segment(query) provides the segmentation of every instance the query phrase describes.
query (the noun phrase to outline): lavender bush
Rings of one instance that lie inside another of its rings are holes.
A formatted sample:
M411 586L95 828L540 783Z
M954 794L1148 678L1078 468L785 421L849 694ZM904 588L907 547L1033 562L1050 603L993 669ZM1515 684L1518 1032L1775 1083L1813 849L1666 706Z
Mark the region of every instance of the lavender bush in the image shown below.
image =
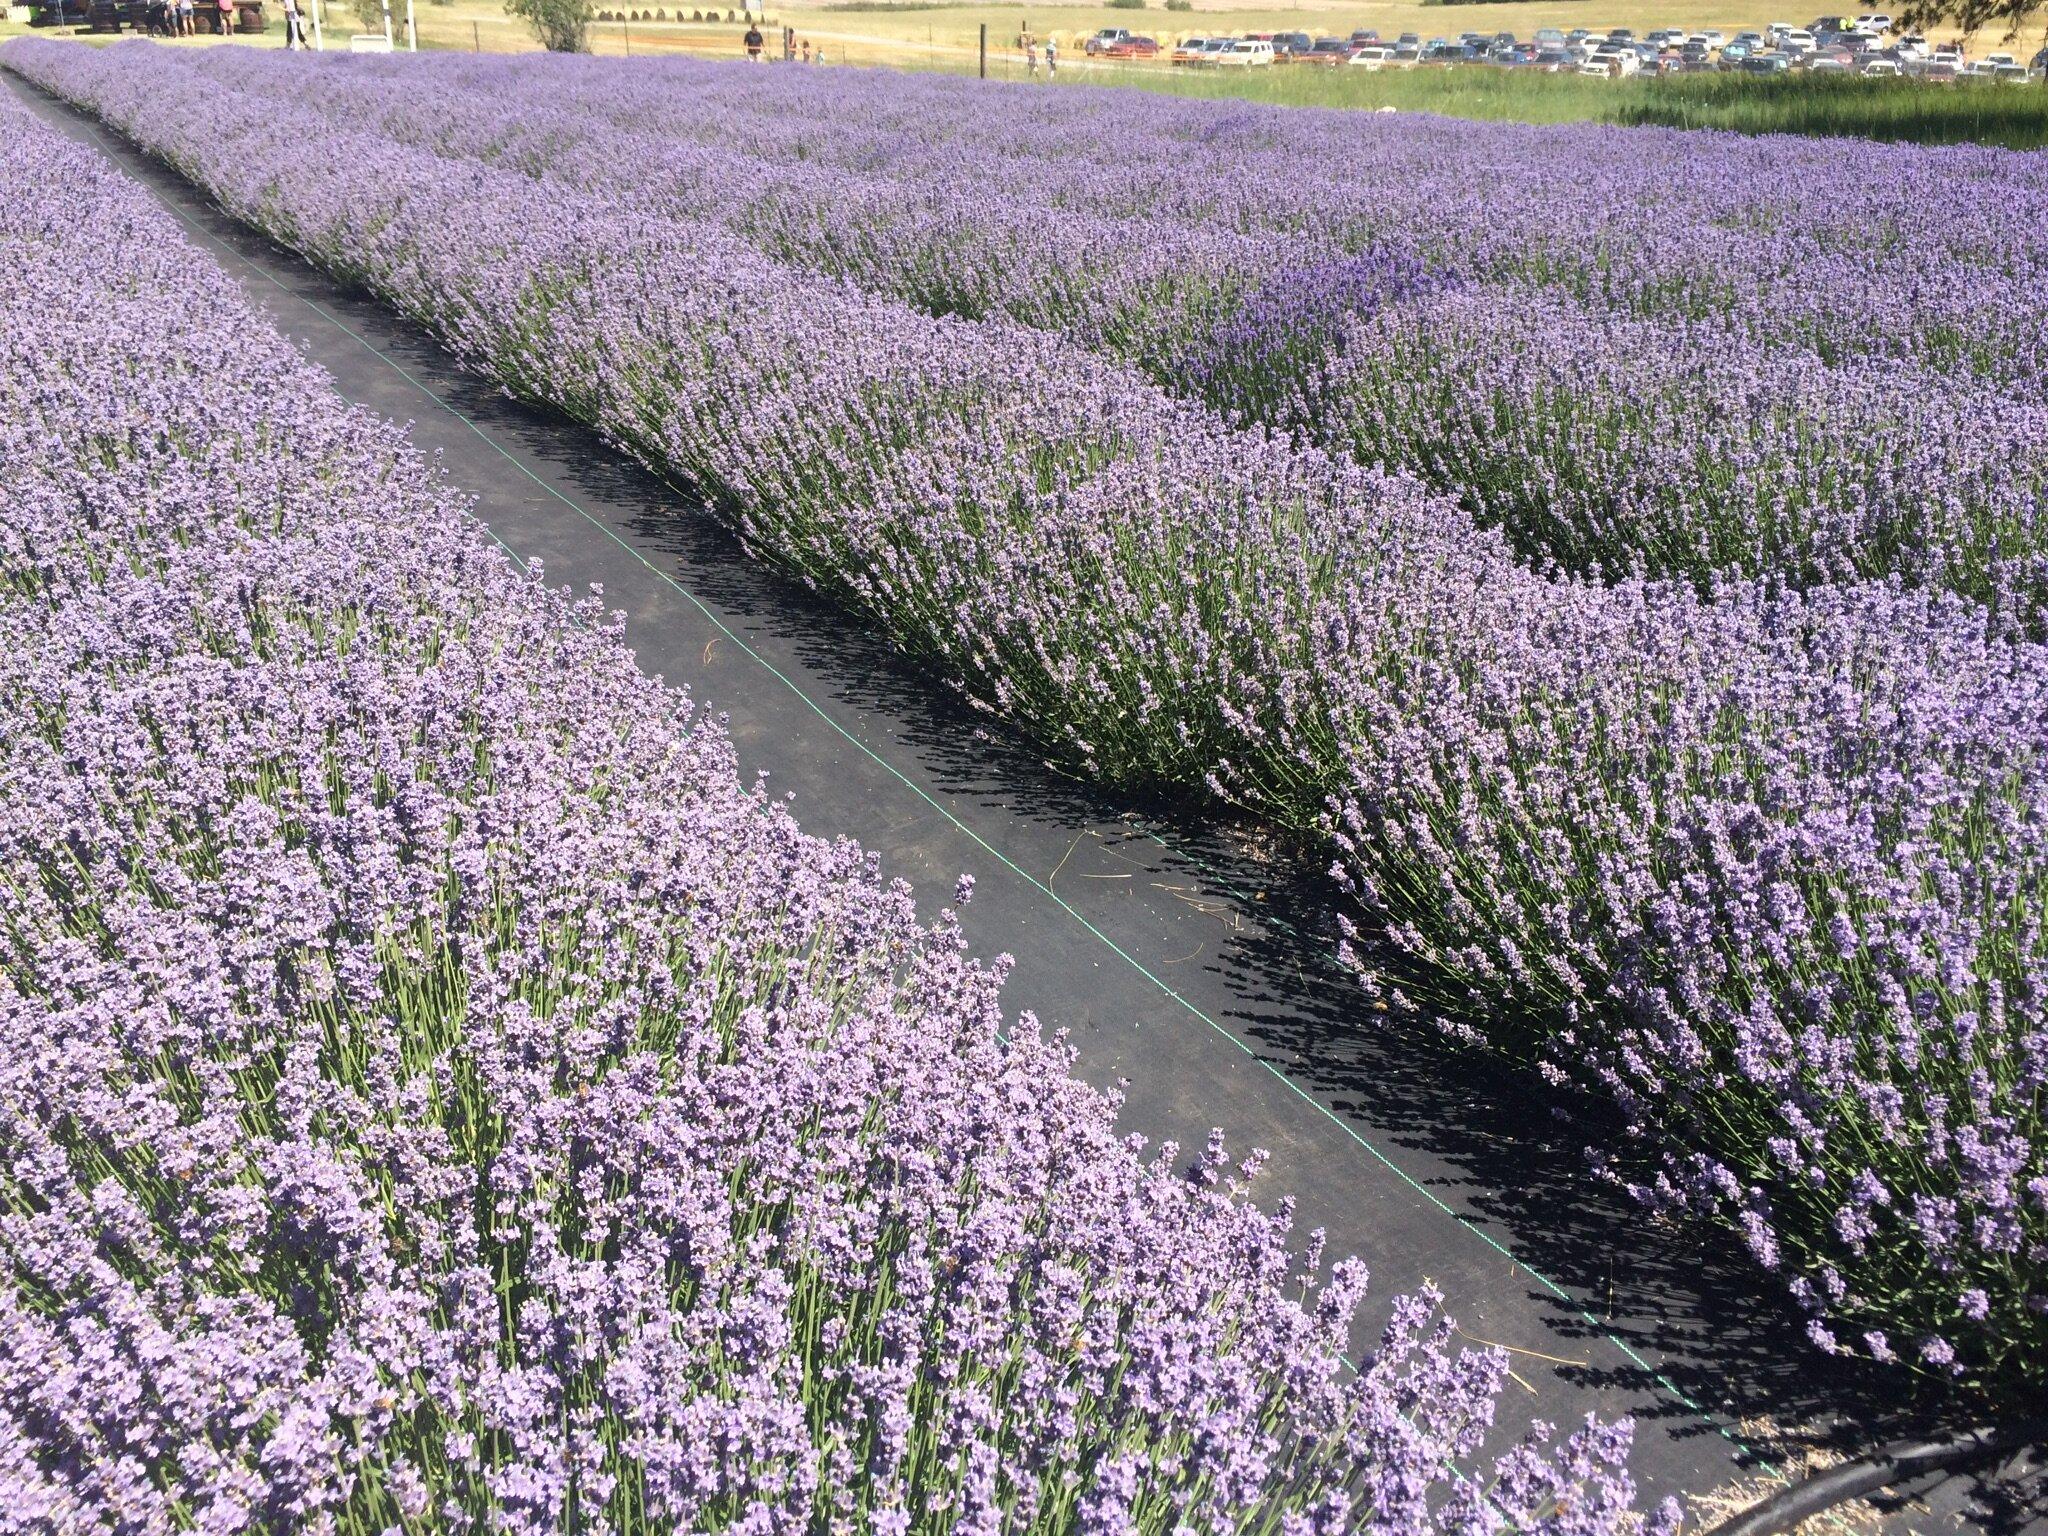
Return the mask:
M1183 1173L1171 1146L1147 1156L1027 1018L1001 1038L1000 973L965 956L951 912L926 925L858 847L804 837L781 807L741 785L722 729L637 669L596 598L576 605L508 562L389 426L344 406L274 331L235 301L164 304L205 262L143 191L0 100L0 271L0 809L0 1469L9 1526L52 1531L1133 1531L1634 1532L1625 1425L1482 1454L1504 1360L1451 1347L1433 1295L1404 1300L1355 1374L1341 1364L1365 1272L1290 1253L1288 1209L1262 1214L1216 1141ZM32 275L92 264L102 283L42 285Z
M1716 1213L1810 1312L1815 1342L2013 1389L2038 1379L2048 1332L2048 1140L2042 1123L2048 947L2039 893L2048 874L2048 656L1984 604L1904 581L1769 583L1586 579L1535 568L1468 510L1409 479L1232 423L1105 348L1005 316L947 316L769 256L728 221L679 213L660 194L396 142L378 116L433 118L445 81L349 63L287 74L285 61L195 65L155 50L9 45L6 61L97 111L253 223L393 299L495 379L585 419L658 468L693 478L755 547L862 610L969 693L1109 780L1207 789L1327 844L1382 941L1422 962L1423 1006L1622 1106L1627 1130L1602 1156L1649 1201ZM1626 216L1650 255L1632 278L1610 261L1610 289L1682 308L1711 270ZM1189 187L1138 201L1196 224L1267 228L1291 196ZM827 163L882 154L861 124L839 131L821 104L781 137ZM1288 136L1282 119L1175 105L1184 143ZM881 120L932 108L926 83L869 83ZM1631 389L1626 370L1597 374L1558 411L1596 413ZM622 102L673 75L575 62L569 84L615 77ZM1409 285L1388 309L1463 303L1464 280ZM1088 125L1032 124L1036 151L1101 156L1069 141ZM1476 229L1461 235L1466 272L1503 268ZM1988 211L1929 242L1959 252L1995 222ZM1537 216L1511 202L1499 222L1541 253ZM1940 480L1943 460L1906 456L1888 475ZM1693 156L1755 156L1772 147L1704 140ZM1973 513L1926 513L1965 547ZM2021 347L2004 375L2016 400L2030 387ZM1301 133L1389 135L1312 118ZM1667 135L1641 141L1701 177ZM316 136L334 152L308 164L292 147ZM1942 161L1989 177L2005 160ZM1412 158L1448 130L1423 123ZM1798 380L1797 353L1762 349ZM1890 525L1844 520L1853 540Z

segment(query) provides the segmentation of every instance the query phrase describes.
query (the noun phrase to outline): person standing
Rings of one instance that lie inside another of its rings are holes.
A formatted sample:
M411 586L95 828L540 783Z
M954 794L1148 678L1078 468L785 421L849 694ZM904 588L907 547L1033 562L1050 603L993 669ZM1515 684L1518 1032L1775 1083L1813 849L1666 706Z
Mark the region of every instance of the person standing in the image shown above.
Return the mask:
M196 36L195 0L178 0L177 8L178 14L177 24L179 35L190 37Z
M282 0L286 34L285 45L288 51L305 48L305 40L297 0Z
M1055 38L1048 37L1045 46L1045 55L1047 71L1049 81L1056 77L1058 52Z
M1025 53L1027 64L1027 77L1035 80L1038 70L1038 56L1035 42L1027 39L1025 46Z
M757 25L751 19L743 40L747 56L751 63L762 63L764 38Z

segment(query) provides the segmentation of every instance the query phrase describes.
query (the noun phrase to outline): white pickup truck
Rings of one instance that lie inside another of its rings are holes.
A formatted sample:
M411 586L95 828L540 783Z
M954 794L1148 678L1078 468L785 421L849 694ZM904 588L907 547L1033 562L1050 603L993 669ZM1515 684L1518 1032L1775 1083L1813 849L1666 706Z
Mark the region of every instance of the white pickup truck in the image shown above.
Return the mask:
M1084 52L1089 55L1095 55L1115 44L1129 39L1132 35L1127 28L1104 28L1091 36L1084 42Z

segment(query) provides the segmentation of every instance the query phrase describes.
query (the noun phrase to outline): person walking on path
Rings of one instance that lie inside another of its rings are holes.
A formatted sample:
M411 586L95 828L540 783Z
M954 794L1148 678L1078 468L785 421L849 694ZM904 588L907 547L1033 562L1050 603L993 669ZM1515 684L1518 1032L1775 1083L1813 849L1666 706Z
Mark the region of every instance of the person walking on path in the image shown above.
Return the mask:
M1048 77L1049 81L1056 76L1058 55L1056 41L1049 36L1045 45L1045 57Z
M749 61L755 63L763 62L764 38L757 25L750 21L748 29L744 36L743 41Z
M1035 79L1038 72L1038 56L1035 42L1027 40L1025 46L1025 53L1027 64L1027 77Z

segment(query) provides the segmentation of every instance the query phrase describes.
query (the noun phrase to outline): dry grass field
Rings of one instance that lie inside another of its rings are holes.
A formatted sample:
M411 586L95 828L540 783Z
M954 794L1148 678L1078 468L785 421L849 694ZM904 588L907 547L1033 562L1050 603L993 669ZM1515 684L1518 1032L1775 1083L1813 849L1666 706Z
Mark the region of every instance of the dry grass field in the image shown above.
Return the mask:
M1097 5L954 5L852 4L772 3L770 17L825 50L828 63L967 70L977 67L980 28L988 26L991 74L1024 74L1017 40L1024 31L1060 42L1062 74L1107 76L1081 53L1081 42L1099 27L1123 26L1169 43L1188 36L1300 30L1321 36L1372 27L1388 37L1411 30L1425 37L1506 29L1526 38L1541 27L1717 28L1729 34L1784 19L1802 24L1811 17L1759 0L1550 0L1452 6L1310 0L1286 7L1251 8L1195 2L1187 12L1166 12L1155 1L1142 11ZM600 0L600 9L666 13L668 20L603 23L592 30L593 51L607 54L680 52L712 57L738 56L743 25L678 21L693 9L663 0ZM537 46L527 25L508 16L499 0L454 0L446 5L417 0L415 12L421 47L524 52ZM360 27L348 5L323 0L330 47ZM0 36L28 30L0 22ZM278 43L282 31L275 24L265 42ZM402 0L393 9L402 26Z
M1189 12L1166 12L1155 1L1142 11L1095 5L851 5L840 3L770 5L774 20L795 27L800 37L825 46L829 62L957 69L976 67L981 26L988 27L991 73L1023 74L1018 38L1024 32L1060 42L1063 70L1079 75L1094 69L1081 53L1082 41L1099 28L1118 25L1171 43L1190 36L1298 30L1324 36L1369 27L1388 37L1411 31L1426 37L1509 30L1526 39L1541 27L1631 28L1640 33L1662 26L1719 29L1730 34L1785 19L1802 25L1812 17L1776 8L1765 0L1523 0L1519 3L1442 6L1314 0L1276 9L1195 3ZM677 50L714 55L737 54L742 26L671 21L602 26L593 44L602 52ZM490 46L510 28L500 6L485 0L458 0L451 6L422 6L421 37L464 46L463 30L473 30L469 45ZM656 2L672 18L680 13L664 0ZM633 4L627 9L651 11L658 7Z

